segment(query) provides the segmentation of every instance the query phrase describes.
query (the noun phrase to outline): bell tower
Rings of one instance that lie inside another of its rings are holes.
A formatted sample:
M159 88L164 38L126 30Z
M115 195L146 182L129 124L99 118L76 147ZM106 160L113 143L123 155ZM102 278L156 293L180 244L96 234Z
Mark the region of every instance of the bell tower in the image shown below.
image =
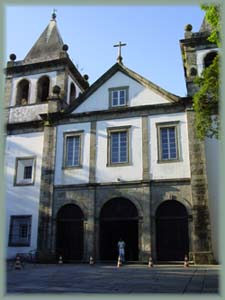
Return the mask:
M41 119L40 115L48 112L49 99L53 96L52 92L54 87L58 87L60 91L58 99L60 99L60 105L54 106L59 109L68 105L78 97L88 86L87 77L83 77L74 65L67 52L68 46L64 44L58 29L56 19L56 13L53 12L51 20L47 26L23 60L17 61L15 54L11 54L5 70L6 77L5 100L5 105L8 110L8 115L7 119L8 123L25 123L33 121L38 121Z
M180 44L182 56L184 70L185 82L186 80L187 94L189 96L193 96L197 88L194 84L194 79L197 75L201 75L202 71L210 64L216 55L218 50L217 45L211 43L208 39L210 35L211 31L211 27L207 22L205 18L204 19L201 26L199 32L192 32L192 26L193 25L189 24L185 26L185 34L184 39L180 40Z

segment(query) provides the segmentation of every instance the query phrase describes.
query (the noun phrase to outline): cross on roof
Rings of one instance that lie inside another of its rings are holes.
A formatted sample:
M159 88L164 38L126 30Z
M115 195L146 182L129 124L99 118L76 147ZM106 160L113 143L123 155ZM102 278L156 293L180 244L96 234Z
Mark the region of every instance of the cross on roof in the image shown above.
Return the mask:
M122 63L121 48L122 46L126 46L126 44L125 43L121 43L121 40L118 44L114 45L114 47L118 47L118 54L117 61L120 63Z
M53 8L52 19L53 20L57 19L56 18L56 11L58 10L54 9Z

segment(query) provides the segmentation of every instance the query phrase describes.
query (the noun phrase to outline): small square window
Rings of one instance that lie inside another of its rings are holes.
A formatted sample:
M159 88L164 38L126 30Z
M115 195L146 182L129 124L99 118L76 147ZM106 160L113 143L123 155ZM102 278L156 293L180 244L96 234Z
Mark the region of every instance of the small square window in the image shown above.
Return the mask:
M15 181L15 185L29 185L34 184L35 163L35 157L25 157L21 158L17 158L16 161L16 170Z
M81 153L82 153L81 149L82 143L82 133L84 132L72 132L74 133L65 134L64 137L64 167L66 168L81 167L82 161L82 157Z
M30 246L31 230L31 215L27 216L21 215L23 216L11 216L10 223L9 242L9 246Z
M177 122L173 122L171 123L161 123L157 124L158 138L158 161L161 162L166 162L177 161L181 158L179 158L178 135L178 124Z
M115 107L126 106L128 101L128 87L120 87L116 88L110 88L109 91L109 107Z

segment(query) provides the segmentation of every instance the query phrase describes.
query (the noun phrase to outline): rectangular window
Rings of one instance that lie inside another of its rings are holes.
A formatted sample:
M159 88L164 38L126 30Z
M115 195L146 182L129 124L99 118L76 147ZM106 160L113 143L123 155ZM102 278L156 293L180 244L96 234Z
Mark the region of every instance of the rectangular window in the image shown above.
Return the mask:
M157 125L158 127L158 144L159 150L158 148L159 157L159 161L170 161L179 160L178 137L178 133L177 135L178 129L178 123L162 124L162 123Z
M109 106L112 107L126 106L127 105L128 97L128 87L119 87L117 88L110 88L109 91Z
M108 129L108 139L109 145L108 149L109 155L108 163L109 165L120 164L125 164L129 163L129 129L128 127L124 128L124 127L120 129L112 128L114 129Z
M81 167L81 144L82 136L81 132L77 132L75 133L66 134L65 136L64 151L64 167L68 168L73 167Z
M15 180L14 184L17 185L29 185L34 184L35 166L35 161L36 161L35 157L25 157L21 158L16 158L16 165Z
M30 246L31 232L31 216L11 216L10 223L9 243L9 246Z

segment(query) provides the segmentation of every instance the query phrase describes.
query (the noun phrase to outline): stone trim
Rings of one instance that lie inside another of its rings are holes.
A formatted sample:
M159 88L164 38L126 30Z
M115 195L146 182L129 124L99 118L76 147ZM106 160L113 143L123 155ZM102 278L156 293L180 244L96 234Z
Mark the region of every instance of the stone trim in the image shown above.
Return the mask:
M89 171L89 181L90 183L94 183L96 180L96 128L97 124L96 121L92 121L91 123L90 136L90 154Z
M142 158L143 168L142 175L143 180L149 180L150 178L150 163L149 159L150 155L149 150L150 152L149 145L149 139L148 120L148 116L142 116Z
M138 106L126 107L112 108L107 110L95 111L81 113L67 114L59 113L51 114L51 118L57 124L67 124L72 122L75 123L87 122L96 121L108 120L126 118L148 116L161 114L165 114L165 110L169 114L179 113L181 112L185 112L186 106L182 104L167 103L167 104L148 105ZM47 119L47 114L40 114L43 120Z
M36 168L36 156L28 156L24 157L16 157L15 169L14 182L14 186L28 186L33 185L35 184ZM20 160L31 160L33 161L32 166L32 175L31 182L17 182L18 172L18 164Z

